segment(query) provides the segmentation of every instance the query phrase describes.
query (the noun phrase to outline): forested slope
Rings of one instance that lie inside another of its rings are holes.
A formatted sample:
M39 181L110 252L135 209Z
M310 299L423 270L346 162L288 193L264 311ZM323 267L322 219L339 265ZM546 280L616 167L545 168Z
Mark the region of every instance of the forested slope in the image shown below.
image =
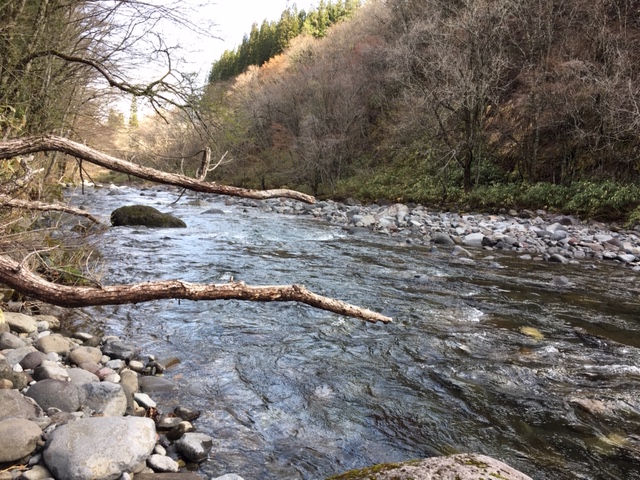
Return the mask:
M334 24L321 39L305 34L291 39L287 49L259 67L253 66L232 80L218 81L212 76L205 98L214 117L226 119L218 148L231 153L236 162L216 172L219 178L254 186L295 186L319 195L398 199L447 204L469 204L488 208L524 205L567 209L580 214L612 216L629 215L640 203L638 181L640 167L640 5L637 1L585 0L370 0L349 20Z

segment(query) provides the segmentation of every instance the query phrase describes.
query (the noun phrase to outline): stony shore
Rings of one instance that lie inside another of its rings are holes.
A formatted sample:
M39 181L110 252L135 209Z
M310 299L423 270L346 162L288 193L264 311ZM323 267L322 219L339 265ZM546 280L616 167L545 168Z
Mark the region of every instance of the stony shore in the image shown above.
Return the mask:
M473 214L430 211L425 206L383 203L364 206L354 202L341 203L330 201L322 201L312 205L290 200L282 199L259 202L242 199L229 199L227 203L258 208L281 214L306 215L340 226L350 233L371 232L386 235L406 244L427 245L463 257L473 258L475 250L481 248L486 252L512 252L524 260L573 263L586 259L618 262L640 273L640 225L633 230L624 230L614 224L606 224L595 221L584 222L573 216L550 214L544 211L512 210L497 214Z
M151 396L172 391L178 387L172 381L161 376L166 366L152 356L140 354L135 347L111 336L101 338L80 332L67 336L53 332L61 328L57 317L46 315L33 316L15 312L0 311L0 480L40 480L52 478L59 480L119 479L154 480L195 480L203 478L186 470L207 459L212 446L212 437L196 431L193 423L200 413L180 406L171 412L161 412ZM243 480L238 475L226 474L216 480Z

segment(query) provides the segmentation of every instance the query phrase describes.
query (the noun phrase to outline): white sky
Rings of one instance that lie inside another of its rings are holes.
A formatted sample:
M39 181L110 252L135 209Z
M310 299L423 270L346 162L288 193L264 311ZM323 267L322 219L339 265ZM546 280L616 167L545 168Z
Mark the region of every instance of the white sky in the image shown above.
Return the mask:
M317 0L220 0L216 1L204 1L204 5L197 7L197 17L194 22L202 26L211 23L216 24L212 33L221 39L197 38L193 35L178 36L175 40L188 51L188 59L187 70L199 73L201 78L205 81L213 62L218 59L225 50L234 48L240 44L245 33L249 33L254 22L260 25L265 18L270 21L279 19L282 12L289 6L296 5L298 9L308 11L317 5ZM186 0L191 3L198 0Z

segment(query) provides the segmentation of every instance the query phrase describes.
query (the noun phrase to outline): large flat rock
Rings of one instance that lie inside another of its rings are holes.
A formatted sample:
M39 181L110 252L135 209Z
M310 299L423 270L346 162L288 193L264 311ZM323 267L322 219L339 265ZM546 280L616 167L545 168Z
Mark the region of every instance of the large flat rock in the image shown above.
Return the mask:
M43 455L46 464L56 479L73 480L116 480L125 472L130 472L150 455L156 443L156 432L153 420L139 417L94 417L76 421L59 427L53 432L45 447Z

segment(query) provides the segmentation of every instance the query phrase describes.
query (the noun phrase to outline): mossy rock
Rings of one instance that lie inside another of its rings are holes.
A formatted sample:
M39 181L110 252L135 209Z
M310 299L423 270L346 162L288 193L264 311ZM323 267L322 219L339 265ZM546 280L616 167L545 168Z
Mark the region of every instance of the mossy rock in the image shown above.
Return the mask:
M132 205L118 208L111 213L111 222L113 226L145 226L151 228L186 228L185 222L178 218L168 213L163 213L152 207L141 205Z
M357 470L353 470L342 474L330 477L326 480L477 480L481 479L488 480L532 480L530 477L497 460L487 456L476 454L458 454L399 463L381 464Z

